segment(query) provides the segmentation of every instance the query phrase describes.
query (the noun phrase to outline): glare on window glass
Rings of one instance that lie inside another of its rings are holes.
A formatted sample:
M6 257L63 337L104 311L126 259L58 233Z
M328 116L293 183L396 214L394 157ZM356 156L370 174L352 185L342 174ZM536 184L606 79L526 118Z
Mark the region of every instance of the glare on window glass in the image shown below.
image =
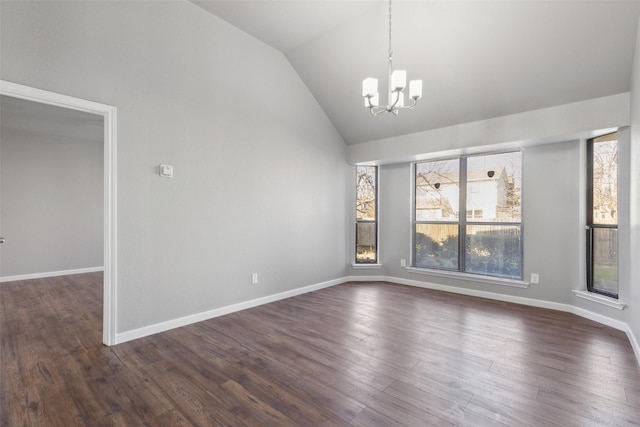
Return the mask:
M468 222L520 222L521 210L521 152L516 152L475 156L467 158L467 185L466 216Z
M617 181L618 166L617 161L617 140L605 140L595 139L593 147L593 224L618 224Z
M459 159L448 160L420 163L416 165L416 192L415 197L416 221L457 221L459 214L459 192L460 188L459 177Z

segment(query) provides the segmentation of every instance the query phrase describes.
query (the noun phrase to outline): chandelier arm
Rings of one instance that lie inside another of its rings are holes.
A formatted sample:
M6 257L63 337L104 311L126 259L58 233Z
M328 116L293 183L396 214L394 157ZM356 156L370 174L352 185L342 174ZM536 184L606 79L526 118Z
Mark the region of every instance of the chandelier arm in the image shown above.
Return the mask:
M393 90L395 91L391 92L396 94L396 98L394 102L389 107L388 105L388 110L391 111L396 110L394 109L403 108L401 107L396 107L396 105L399 101L400 97L400 92L402 91L397 90ZM391 102L391 99L389 99L389 102ZM391 84L391 82L388 83Z
M368 95L364 97L366 98L369 105L366 107L370 109L374 107L375 106L371 103L371 99L372 97Z
M413 104L406 106L396 107L395 109L399 110L402 109L410 109L414 108L417 104L417 100L412 98Z
M371 114L375 116L381 113L386 111L386 107L377 106L371 103L371 96L366 96L366 97L368 104L367 108L368 108Z
M383 108L374 106L369 109L371 114L374 116L376 116L381 113L385 111Z
M365 98L367 99L368 104L369 105L365 107L371 109L369 110L376 109L384 108L373 104L372 104L371 100L372 96L367 95Z

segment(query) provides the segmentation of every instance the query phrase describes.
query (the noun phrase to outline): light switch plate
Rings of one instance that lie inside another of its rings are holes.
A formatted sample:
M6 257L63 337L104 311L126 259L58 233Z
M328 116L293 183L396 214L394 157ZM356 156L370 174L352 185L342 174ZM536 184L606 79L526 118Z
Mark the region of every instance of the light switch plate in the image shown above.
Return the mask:
M167 165L161 164L159 167L159 175L162 177L172 178L173 176L173 166L171 165Z

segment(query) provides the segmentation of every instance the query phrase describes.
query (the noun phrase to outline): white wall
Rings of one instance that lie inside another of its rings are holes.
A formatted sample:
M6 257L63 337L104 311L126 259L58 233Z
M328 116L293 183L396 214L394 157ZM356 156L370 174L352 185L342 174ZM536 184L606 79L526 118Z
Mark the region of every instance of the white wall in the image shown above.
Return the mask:
M508 149L590 137L599 134L599 131L628 125L630 121L630 93L622 93L609 96L479 121L467 123L353 145L349 146L347 150L348 161L354 163L396 163L445 156L453 156L462 153L481 153L487 150Z
M580 223L580 194L578 190L580 175L580 141L571 141L562 143L542 145L525 149L524 156L523 206L525 269L525 277L537 272L541 279L539 285L531 285L528 290L470 281L463 281L410 273L400 266L400 259L411 260L411 185L412 168L410 163L381 166L380 223L382 262L386 276L423 281L551 301L561 303L568 303L573 295L571 291L579 281L579 264L581 260L580 241L584 228Z
M118 107L118 334L166 321L344 276L346 271L348 178L352 170L345 162L344 143L283 55L190 3L181 2L1 2L2 79ZM156 169L159 163L173 164L176 173L173 179L159 178ZM252 272L259 273L259 285L249 284Z
M345 276L353 245L353 168L346 164L344 143L283 55L187 2L2 2L1 6L1 79L118 106L118 333ZM396 163L381 168L381 268L373 273L496 292L496 285L418 277L399 268L399 258L410 259L410 170L407 161L440 150L468 150L497 143L507 146L557 142L528 148L525 154L525 273L538 272L542 282L525 290L500 287L499 293L574 304L570 291L581 283L580 217L581 141L562 137L577 132L629 125L629 93L610 97L349 147L348 160ZM640 289L630 285L628 310L620 312L602 306L592 310L629 323L640 336ZM640 68L636 52L631 104L636 116L640 116ZM640 235L640 202L631 200L631 232ZM632 125L632 156L639 161L640 124L635 116ZM174 164L176 176L172 179L158 178L156 168L159 163ZM640 179L634 165L630 193L639 195ZM559 206L559 213L543 212L538 207L542 202ZM638 265L630 268L631 282L640 283ZM638 239L632 240L632 260L639 256ZM249 284L252 271L261 275L257 287ZM371 270L353 270L347 274L371 274ZM534 183L526 177L542 174Z
M352 269L352 276L371 275L399 279L401 283L426 283L438 286L448 286L461 292L490 295L513 300L525 298L533 304L559 308L573 307L582 313L591 313L600 319L610 319L618 326L629 324L631 316L637 316L637 297L632 292L634 280L627 274L635 264L630 240L622 236L620 263L620 301L629 306L624 310L579 298L571 290L586 289L585 258L585 172L586 138L620 127L621 159L620 165L621 182L620 207L628 212L621 217L620 231L629 234L629 200L639 192L630 189L630 176L637 176L637 171L624 153L629 153L630 93L613 96L442 129L356 145L348 148L349 161L380 163L380 250L382 267L378 269ZM405 259L409 264L411 257L411 160L496 150L517 149L524 146L523 185L524 258L524 279L528 280L532 272L540 275L540 283L523 288L505 286L478 280L419 274L400 267L400 260Z
M632 120L630 134L631 140L629 162L631 168L630 177L630 187L629 191L630 197L630 257L631 263L629 275L630 279L630 294L629 298L630 318L629 324L636 340L635 345L636 354L640 360L640 261L640 216L640 26L637 35L632 78L631 106Z
M0 182L2 231L6 241L2 246L2 256L0 260L0 278L39 274L71 270L103 267L103 145L94 141L82 141L6 127L7 121L3 116L0 149Z

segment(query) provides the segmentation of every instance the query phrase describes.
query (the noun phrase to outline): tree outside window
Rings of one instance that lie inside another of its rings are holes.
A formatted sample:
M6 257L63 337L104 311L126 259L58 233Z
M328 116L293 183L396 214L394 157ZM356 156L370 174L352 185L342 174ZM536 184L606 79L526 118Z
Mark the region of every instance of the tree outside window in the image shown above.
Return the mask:
M587 271L587 287L589 291L612 297L618 299L618 151L617 132L588 140L588 198L587 214L588 218L587 231L587 258L588 262Z
M522 279L521 170L521 152L512 152L455 158L417 163L415 171L415 208L413 265L417 267L452 270L468 273Z
M377 263L378 254L377 253L377 166L356 166L356 247L355 262L364 264Z

